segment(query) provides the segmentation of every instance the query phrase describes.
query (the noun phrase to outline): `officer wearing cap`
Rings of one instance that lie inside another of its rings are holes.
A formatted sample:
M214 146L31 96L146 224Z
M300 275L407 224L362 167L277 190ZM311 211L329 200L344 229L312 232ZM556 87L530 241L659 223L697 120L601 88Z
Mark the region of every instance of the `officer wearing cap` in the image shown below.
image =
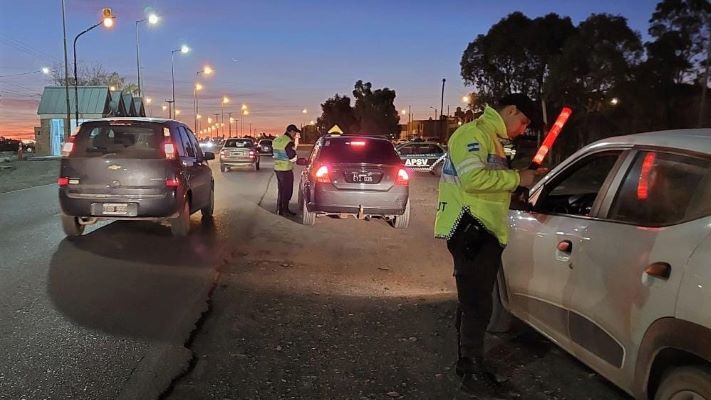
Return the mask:
M295 125L291 124L286 129L284 135L277 137L272 144L273 148L274 168L278 183L277 214L284 216L294 216L296 214L289 210L289 203L292 197L294 176L293 175L293 164L297 159L296 146L298 146L299 135L301 132Z
M435 225L435 237L447 239L447 247L452 255L458 296L456 323L459 356L456 367L457 374L462 377L461 388L464 392L475 393L482 388L494 396L498 391L497 385L503 380L484 357L484 336L492 311L492 293L501 263L501 255L508 238L508 210L512 193L520 186L530 188L538 171L528 170L517 171L509 169L501 139L512 139L522 134L531 123L539 123L536 104L525 94L512 94L501 99L495 108L486 106L482 115L473 121L463 125L454 132L448 143L449 150L439 183L438 207Z

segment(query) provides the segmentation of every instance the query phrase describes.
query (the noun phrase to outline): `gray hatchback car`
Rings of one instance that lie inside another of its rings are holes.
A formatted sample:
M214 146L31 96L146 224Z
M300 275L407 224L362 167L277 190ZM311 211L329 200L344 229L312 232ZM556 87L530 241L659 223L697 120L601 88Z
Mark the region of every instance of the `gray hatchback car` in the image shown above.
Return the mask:
M317 215L352 215L359 219L374 217L382 217L392 222L393 227L403 229L408 227L410 215L409 188L409 176L398 154L391 143L386 138L363 136L324 136L318 140L308 159L298 159L297 164L306 166L301 176L298 195L304 225L313 225Z
M62 224L66 236L77 236L83 233L85 225L92 224L100 220L140 220L169 221L173 235L182 236L189 234L190 215L199 210L204 218L211 218L214 207L214 181L207 161L215 158L212 152L202 152L194 135L188 127L178 121L148 118L111 118L84 122L77 134L64 144L58 182Z

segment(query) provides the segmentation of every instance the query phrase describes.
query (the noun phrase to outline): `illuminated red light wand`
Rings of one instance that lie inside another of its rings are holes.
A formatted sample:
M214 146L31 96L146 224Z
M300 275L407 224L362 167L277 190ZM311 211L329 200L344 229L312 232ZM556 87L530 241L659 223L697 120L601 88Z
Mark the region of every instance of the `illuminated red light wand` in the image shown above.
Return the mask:
M541 165L545 157L556 140L562 129L572 113L572 109L568 107L564 107L561 111L532 160L529 169L538 169Z

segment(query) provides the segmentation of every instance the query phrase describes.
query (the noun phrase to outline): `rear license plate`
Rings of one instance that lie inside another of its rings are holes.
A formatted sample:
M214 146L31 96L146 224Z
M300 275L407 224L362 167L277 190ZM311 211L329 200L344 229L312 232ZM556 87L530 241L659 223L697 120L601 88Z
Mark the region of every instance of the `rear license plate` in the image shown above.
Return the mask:
M102 214L107 215L129 215L129 204L125 203L104 203L102 209Z
M374 179L372 175L367 174L363 174L353 173L352 176L352 182L357 183L373 183Z

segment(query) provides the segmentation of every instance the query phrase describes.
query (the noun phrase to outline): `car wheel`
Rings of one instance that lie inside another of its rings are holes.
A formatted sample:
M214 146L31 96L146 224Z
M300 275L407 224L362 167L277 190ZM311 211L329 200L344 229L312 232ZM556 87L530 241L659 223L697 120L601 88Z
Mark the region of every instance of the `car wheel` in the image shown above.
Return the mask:
M211 185L209 201L207 206L201 209L201 212L203 219L211 218L213 214L214 210L214 183Z
M63 215L61 215L62 228L66 236L70 237L74 237L82 235L84 231L85 226L79 223L78 217Z
M303 198L301 200L302 217L302 221L303 225L314 225L316 220L316 213L314 212L310 212L307 208L306 202L305 202Z
M171 231L174 236L181 237L185 236L189 233L190 225L190 204L189 199L186 199L180 212L178 216L170 220Z
M227 167L223 164L220 164L220 171L224 173L225 172L227 171Z
M393 227L397 229L404 229L408 228L409 224L410 216L410 203L408 199L406 206L405 211L402 215L398 215L394 217L393 222Z
M711 400L711 367L705 366L688 366L684 367L674 368L666 372L663 376L660 384L654 398L656 400L684 400L688 399L695 400Z

